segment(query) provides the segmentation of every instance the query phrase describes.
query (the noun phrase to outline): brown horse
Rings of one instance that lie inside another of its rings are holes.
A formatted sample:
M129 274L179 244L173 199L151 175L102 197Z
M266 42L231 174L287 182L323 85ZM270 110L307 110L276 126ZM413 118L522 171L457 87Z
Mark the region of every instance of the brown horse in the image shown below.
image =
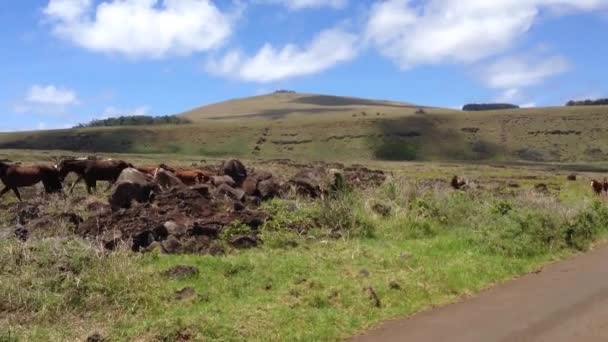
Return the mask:
M136 167L136 169L140 172L152 177L154 177L154 176L157 171L157 170L161 169L174 173L176 172L176 170L170 167L165 164L161 164L157 166L144 166Z
M9 191L12 190L20 202L22 200L18 188L21 187L29 187L41 182L43 183L46 193L60 192L62 189L62 185L59 176L59 171L54 167L43 165L26 166L18 165L11 165L0 161L0 178L6 187L0 192L0 198Z
M108 189L114 184L124 169L134 166L122 160L88 160L76 159L74 160L64 160L59 165L59 178L63 181L69 173L73 172L77 174L78 178L70 188L70 192L71 194L77 183L84 179L87 189L88 194L92 194L91 188L96 189L96 185L97 181L109 181Z
M199 169L179 169L175 171L175 176L182 181L185 185L194 185L198 183L205 183L210 180L210 176L205 172Z

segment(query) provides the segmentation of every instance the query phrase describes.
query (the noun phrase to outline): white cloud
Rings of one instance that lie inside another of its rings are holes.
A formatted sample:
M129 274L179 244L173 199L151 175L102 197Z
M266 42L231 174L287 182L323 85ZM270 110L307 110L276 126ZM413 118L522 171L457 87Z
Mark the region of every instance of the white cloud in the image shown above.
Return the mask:
M74 91L66 88L62 88L51 85L42 86L40 85L35 85L30 88L26 97L25 101L32 104L49 105L68 106L78 104L78 97Z
M508 57L500 59L481 69L481 77L484 83L491 88L511 90L515 88L527 87L539 84L551 77L566 72L570 69L570 64L564 57L558 56L529 56L527 57L518 56L514 57Z
M307 46L303 48L293 44L289 44L279 49L267 43L253 57L245 57L241 52L235 51L229 52L219 60L213 60L207 63L206 70L210 73L248 81L261 82L269 82L318 73L330 68L339 63L353 59L358 53L358 37L339 28L334 28L320 32Z
M375 4L372 8L365 32L366 41L377 47L381 53L395 61L401 68L406 69L420 64L457 63L471 63L503 51L508 48L520 37L530 29L543 10L564 14L573 11L589 11L608 7L608 0L436 0L422 1L400 0L387 0Z
M92 0L50 0L44 12L53 24L54 34L88 50L125 55L131 58L160 58L170 55L186 55L196 52L206 51L220 46L231 36L234 17L222 12L209 0L104 0L96 6Z
M63 115L71 107L80 104L77 93L73 90L57 86L51 84L49 85L34 85L29 88L23 99L13 105L13 112L20 114L27 113L46 115Z
M298 10L310 8L319 8L326 7L338 9L341 9L347 6L349 0L258 0L258 2L263 3L280 4L286 7L291 10Z
M533 108L537 107L536 103L532 102L528 102L530 103L525 103L519 106L522 108Z

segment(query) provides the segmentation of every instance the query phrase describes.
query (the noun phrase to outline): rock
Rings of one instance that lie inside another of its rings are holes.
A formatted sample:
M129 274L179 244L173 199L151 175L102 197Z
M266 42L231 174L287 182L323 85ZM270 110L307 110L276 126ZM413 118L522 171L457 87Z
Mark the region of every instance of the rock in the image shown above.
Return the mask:
M369 277L371 273L366 269L361 269L359 272L359 274L363 277Z
M27 241L30 235L30 231L26 228L20 225L19 225L15 228L14 233L16 238L22 241Z
M364 289L368 294L369 298L372 302L375 308L381 308L381 301L377 293L373 287L368 287Z
M292 178L290 182L294 185L297 193L301 195L308 196L314 198L320 197L322 194L322 184L323 174L317 169L304 169L299 172Z
M150 231L151 230L146 230L132 237L132 250L137 252L146 248L151 245L154 241L156 241L154 232Z
M182 249L182 244L176 237L171 235L165 241L161 242L161 247L163 251L164 252L168 254L176 254L181 253Z
M185 287L175 292L175 298L178 300L184 300L193 298L196 296L196 292L194 288L190 287Z
M95 333L87 337L86 342L105 342L106 340L99 333Z
M206 198L210 198L210 189L208 185L203 184L200 184L189 187L191 188L189 189L198 193L202 196Z
M390 216L392 211L390 206L384 204L378 203L376 203L372 205L372 210L377 214L383 217L387 217Z
M140 203L146 203L150 201L155 190L159 189L157 185L149 181L145 174L133 168L128 168L123 170L118 180L113 187L112 193L109 198L109 202L113 210L116 210L120 208L130 208L133 201L136 201Z
M225 195L232 199L239 201L243 200L245 196L245 191L241 189L235 188L232 187L227 184L221 184L217 189L218 194L223 195Z
M547 185L548 184L541 183L534 185L535 190L540 193L545 193L543 194L549 193L549 189Z
M84 219L80 216L74 213L63 213L59 215L59 218L64 220L73 225L76 230L80 225L80 224L84 222Z
M153 180L161 189L184 188L187 186L179 179L175 175L175 174L169 171L162 168L157 169L157 170Z
M221 229L220 225L213 223L208 223L196 222L189 232L191 236L206 236L210 238L214 238L214 239L218 237Z
M271 179L264 180L258 183L257 187L260 197L265 200L270 199L279 195L281 187L280 186L275 180L271 178Z
M18 224L22 225L26 225L29 221L39 218L40 218L41 214L40 209L37 205L24 204L26 205L18 211L16 220Z
M237 212L240 212L246 209L246 207L242 202L238 201L237 201L233 203L233 210Z
M177 265L162 273L165 277L173 279L181 279L193 277L199 275L199 269L193 266Z
M258 243L257 239L255 237L246 235L241 235L243 236L238 236L232 239L231 238L230 244L234 247L240 249L247 249L257 247Z
M185 236L187 233L187 229L184 225L180 225L173 221L166 221L162 226L166 231L167 236L172 235L178 237Z
M394 280L389 282L389 288L395 290L401 290L401 288L400 284L396 281L395 282Z
M230 176L240 187L243 183L247 177L247 171L244 165L238 160L233 159L226 162L222 165L222 174Z
M225 184L231 187L235 187L237 185L235 181L229 176L223 175L225 176L215 176L211 177L211 182L214 186L218 187L224 184Z
M248 177L244 182L242 186L243 189L248 196L258 196L258 180L254 178L250 177Z
M119 231L108 231L101 237L101 241L105 249L110 250L114 250L119 245L122 240L123 236L121 232Z
M567 180L572 181L576 181L577 179L577 175L575 174L571 174L567 176Z

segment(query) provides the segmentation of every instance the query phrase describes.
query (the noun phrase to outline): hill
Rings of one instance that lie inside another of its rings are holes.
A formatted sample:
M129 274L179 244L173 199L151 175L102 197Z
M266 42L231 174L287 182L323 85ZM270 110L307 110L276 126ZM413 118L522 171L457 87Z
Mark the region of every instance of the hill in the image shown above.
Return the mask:
M327 160L454 160L564 162L598 162L608 159L608 106L539 108L476 112L466 112L425 106L421 112L418 106L405 103L323 95L286 93L268 95L228 101L199 108L180 114L194 123L187 125L90 128L0 134L0 149L51 149L90 152L169 153L215 157L280 158Z

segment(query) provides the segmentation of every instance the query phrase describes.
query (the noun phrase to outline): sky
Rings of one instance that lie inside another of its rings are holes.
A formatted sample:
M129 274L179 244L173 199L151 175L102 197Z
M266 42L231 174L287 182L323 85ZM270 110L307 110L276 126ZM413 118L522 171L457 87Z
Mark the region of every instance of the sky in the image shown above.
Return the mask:
M436 106L457 108L468 102L508 102L527 107L561 105L571 99L608 97L607 37L608 29L608 0L214 0L21 0L6 2L0 10L0 116L0 131L64 128L92 120L121 115L165 115L224 100L269 93L280 88L302 92L384 99Z

